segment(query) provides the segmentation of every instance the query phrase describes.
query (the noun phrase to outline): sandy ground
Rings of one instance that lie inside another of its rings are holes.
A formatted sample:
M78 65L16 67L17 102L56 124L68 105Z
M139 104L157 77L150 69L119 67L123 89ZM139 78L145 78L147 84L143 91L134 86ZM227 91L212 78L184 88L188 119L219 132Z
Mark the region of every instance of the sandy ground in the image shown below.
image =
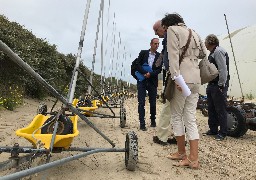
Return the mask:
M255 148L256 144L255 138L256 132L250 130L242 137L238 139L228 137L226 141L218 142L211 137L201 136L207 129L207 117L203 117L200 111L197 112L197 117L200 135L199 154L201 167L198 171L186 168L174 167L175 162L166 158L169 152L177 152L177 146L173 145L163 146L153 143L152 137L155 133L155 129L149 127L149 105L147 100L146 109L148 131L144 132L137 129L139 126L137 108L137 99L129 99L125 101L125 106L127 113L127 127L121 129L119 126L119 119L111 119L89 118L97 127L115 143L117 148L124 148L125 138L127 132L134 131L138 134L139 154L139 158L136 170L134 172L126 170L124 159L125 153L121 152L113 152L93 154L48 170L46 172L34 175L31 179L48 179L52 180L67 179L105 179L124 180L128 179L149 180L166 180L170 179L174 180L195 179L256 179L256 173L255 169L256 165L256 152ZM28 141L15 135L15 130L27 126L36 114L36 110L39 102L31 99L25 99L24 106L17 108L14 112L4 110L0 111L0 146L11 146L16 142L23 146L31 146ZM73 140L72 147L98 147L109 148L112 146L84 122L80 120L78 123L78 127L80 134ZM77 154L76 152L53 153L51 161ZM6 160L10 154L3 152L0 156L2 161ZM8 174L16 170L12 169L11 170L0 172L0 176ZM162 104L158 101L157 108L157 113L160 114ZM110 114L110 110L102 109L100 111ZM119 113L119 109L115 109L115 113ZM51 100L46 103L51 104Z

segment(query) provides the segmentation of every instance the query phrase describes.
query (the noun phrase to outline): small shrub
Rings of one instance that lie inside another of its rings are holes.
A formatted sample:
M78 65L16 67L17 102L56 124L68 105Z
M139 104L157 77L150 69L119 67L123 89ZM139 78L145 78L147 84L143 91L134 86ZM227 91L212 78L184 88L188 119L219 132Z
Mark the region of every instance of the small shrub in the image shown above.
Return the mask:
M4 99L3 104L4 108L9 109L7 110L13 111L16 106L16 102L11 99Z
M254 95L253 97L252 93L248 94L246 94L246 98L250 100L254 99Z
M13 111L18 105L22 104L23 100L23 91L21 87L13 85L14 86L7 86L7 87L3 92L2 90L2 95L0 97L0 106L1 106L9 110Z

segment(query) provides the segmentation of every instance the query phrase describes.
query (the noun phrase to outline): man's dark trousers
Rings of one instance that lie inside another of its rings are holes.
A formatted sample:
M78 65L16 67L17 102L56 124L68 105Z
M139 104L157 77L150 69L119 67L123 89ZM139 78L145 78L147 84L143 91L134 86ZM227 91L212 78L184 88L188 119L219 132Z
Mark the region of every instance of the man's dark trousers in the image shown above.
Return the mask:
M150 117L152 126L156 124L155 118L156 120L156 102L157 88L155 84L149 79L146 79L142 81L137 81L138 97L138 109L140 124L140 128L145 128L145 105L146 89L148 92L150 107L150 112L151 116Z
M206 91L208 104L208 124L211 132L214 133L218 133L221 135L225 137L227 134L227 113L226 109L227 105L226 103L227 99L227 92L228 86L225 87L221 92L217 84L208 84ZM220 126L220 128L219 133L218 130L218 126Z

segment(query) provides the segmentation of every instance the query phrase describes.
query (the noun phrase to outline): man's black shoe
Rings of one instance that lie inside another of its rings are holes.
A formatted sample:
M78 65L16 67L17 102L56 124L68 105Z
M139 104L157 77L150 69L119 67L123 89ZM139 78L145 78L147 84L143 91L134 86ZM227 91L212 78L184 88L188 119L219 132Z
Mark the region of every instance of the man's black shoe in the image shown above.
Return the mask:
M205 135L214 136L218 134L216 131L216 133L209 130L207 132L203 133L204 137Z
M140 130L145 131L147 131L147 128L145 127L140 127Z
M226 136L220 135L222 134L218 134L215 136L215 140L220 141L222 141L226 139Z
M167 143L172 144L177 144L177 141L175 137L171 138L169 138L167 139Z
M151 124L150 127L156 127L156 124Z
M153 142L164 146L168 145L168 143L166 142L161 141L158 137L159 136L153 136Z

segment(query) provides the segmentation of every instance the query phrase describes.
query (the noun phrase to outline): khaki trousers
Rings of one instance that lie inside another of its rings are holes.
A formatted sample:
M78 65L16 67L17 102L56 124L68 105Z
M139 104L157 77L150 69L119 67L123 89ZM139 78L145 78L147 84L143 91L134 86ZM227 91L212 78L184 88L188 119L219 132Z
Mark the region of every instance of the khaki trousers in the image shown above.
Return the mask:
M157 130L156 134L159 139L164 142L167 142L168 137L170 136L172 132L171 127L171 114L170 103L167 99L166 102L166 103L162 105L162 108L160 116L158 121L157 122Z

